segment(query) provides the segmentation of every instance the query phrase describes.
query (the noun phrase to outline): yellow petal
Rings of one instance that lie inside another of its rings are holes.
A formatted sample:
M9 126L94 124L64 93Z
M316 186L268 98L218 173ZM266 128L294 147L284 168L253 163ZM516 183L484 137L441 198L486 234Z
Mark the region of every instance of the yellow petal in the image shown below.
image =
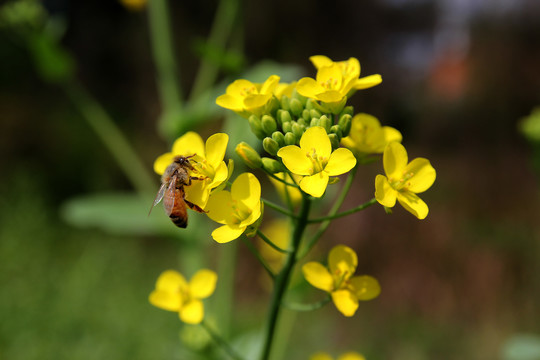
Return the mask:
M402 206L408 211L414 215L419 219L424 219L428 214L429 210L427 204L422 200L415 194L409 191L399 191L397 197L397 199Z
M343 148L337 148L331 155L329 159L327 164L324 169L328 174L330 176L335 176L340 175L349 171L356 165L356 159L351 151L347 149Z
M181 307L182 301L182 297L180 292L175 293L159 290L154 290L149 297L149 301L152 305L165 310L178 312Z
M272 75L267 78L267 79L262 85L260 91L261 94L272 94L278 85L280 78L280 77L276 75Z
M299 184L301 189L306 193L314 197L321 197L324 193L328 184L329 178L328 174L323 171L312 175L303 177Z
M318 69L324 66L330 66L333 62L331 59L325 56L321 55L314 55L316 56L311 56L309 59L315 67L316 68Z
M323 290L327 292L331 292L334 288L334 280L332 276L326 267L321 264L317 262L308 262L302 266L302 271L305 278L308 283L317 288Z
M407 182L406 189L412 192L416 193L420 193L425 191L432 186L435 180L436 176L436 172L427 159L423 158L416 158L408 164L404 171L407 174L414 174Z
M173 154L177 155L190 156L196 154L204 158L205 154L204 143L200 135L194 132L190 131L185 134L179 138L173 143L172 150Z
M326 131L323 127L319 126L315 126L307 129L302 136L299 142L300 147L304 154L304 156L307 154L311 155L314 150L318 158L324 158L328 159L332 153L332 149L330 140Z
M206 179L204 180L193 180L191 186L184 186L185 195L185 199L192 203L196 204L203 209L205 208L209 197L210 191L208 184L210 183L210 179Z
M320 352L318 353L316 353L311 356L310 356L309 360L333 360L333 359L328 353Z
M356 276L350 279L349 282L352 288L351 290L353 291L359 300L370 300L375 298L381 293L381 288L379 282L374 278L370 276L364 275L362 276Z
M223 107L223 108L235 111L242 111L244 108L243 98L239 97L236 97L229 94L224 94L219 96L216 100L216 104L219 106Z
M262 214L262 207L261 202L257 203L253 208L249 209L249 215L240 221L237 225L239 227L246 227L252 224L257 221Z
M160 155L157 159L156 159L153 166L154 170L157 174L162 175L165 171L168 166L173 162L175 155L171 152Z
M375 181L375 197L378 202L382 205L386 207L391 207L395 206L396 201L397 197L397 191L391 187L386 177L382 175L377 175Z
M347 246L343 245L338 245L333 247L329 254L328 259L328 263L330 271L335 276L340 280L345 280L352 276L356 269L358 262L357 255L354 250Z
M207 212L207 216L214 221L223 224L232 223L233 219L232 198L230 192L224 190L219 192L211 194L206 205L205 209Z
M196 272L189 282L189 287L190 295L194 298L198 299L202 299L207 297L211 295L214 291L216 286L217 279L217 275L214 271L203 269Z
M360 64L357 58L351 57L346 61L338 62L342 70L343 76L347 78L351 78L355 80L357 79L360 74Z
M335 103L339 102L343 99L344 95L340 92L335 90L330 90L322 93L317 94L316 99L321 101L325 103Z
M395 141L401 143L402 139L402 135L397 129L387 126L383 126L385 127L382 127L385 143L385 145L393 141ZM383 147L379 152L385 151Z
M335 90L339 91L342 87L342 82L343 78L342 71L339 65L334 63L329 66L321 67L323 68L318 69L317 73L316 78L317 83L323 85L325 88L325 90Z
M172 293L176 293L180 291L185 291L187 288L187 282L182 274L174 270L166 270L160 274L156 283L156 290L158 290Z
M349 317L353 316L356 311L358 307L358 300L352 292L348 290L339 290L331 293L332 299L337 309L345 316Z
M286 166L288 170L295 174L300 175L311 175L313 172L313 164L305 152L299 147L295 145L290 145L281 148L277 153L277 156L281 157L284 165Z
M214 168L217 168L224 158L227 147L229 136L224 133L216 133L208 138L206 142L205 150L207 163Z
M237 79L226 88L226 93L231 95L235 97L244 98L248 95L257 92L256 85L249 81L244 79Z
M185 305L179 312L179 316L182 321L189 324L197 324L201 323L204 317L204 308L203 304L200 300L194 299L189 302L185 304Z
M354 352L348 352L339 356L337 360L366 360L365 357L358 353Z
M311 78L306 77L299 80L296 87L297 92L303 96L310 98L316 98L318 94L319 94L327 90L320 85L316 80Z
M244 100L244 108L247 110L253 110L259 108L260 108L268 103L268 101L272 98L272 94L270 93L268 94L252 94L247 96Z
M211 235L214 240L219 243L226 243L236 239L237 238L242 235L246 228L245 226L241 227L229 225L223 225L213 231Z
M237 201L241 203L248 209L253 211L260 203L261 192L261 188L260 184L258 180L253 174L249 173L241 173L233 183L231 187L231 195L232 199Z
M377 85L381 83L382 79L381 75L377 74L375 74L369 76L357 79L354 85L354 88L358 90L369 88Z
M386 174L389 179L395 178L397 180L401 178L402 173L406 166L408 161L407 153L403 145L397 142L390 142L386 147L383 154L383 163L384 169Z

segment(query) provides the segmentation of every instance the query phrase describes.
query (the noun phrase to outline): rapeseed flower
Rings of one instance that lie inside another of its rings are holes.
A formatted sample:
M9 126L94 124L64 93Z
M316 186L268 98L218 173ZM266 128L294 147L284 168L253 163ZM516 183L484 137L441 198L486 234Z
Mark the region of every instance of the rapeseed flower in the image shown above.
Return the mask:
M246 230L248 226L256 222L262 214L260 197L261 195L261 187L257 178L252 173L243 173L233 182L230 192L225 190L213 193L210 197L206 208L208 217L217 222L224 225L212 231L212 236L214 240L220 243L225 243L233 240L237 238Z
M341 355L336 359L339 360L365 360L365 357L360 354L356 352L348 352ZM320 352L315 354L314 354L308 359L311 360L333 360L332 356L325 352Z
M427 215L429 211L427 204L416 195L427 190L434 183L436 176L436 172L427 159L423 158L416 158L408 164L408 156L404 146L397 142L392 142L386 146L383 156L383 164L386 175L377 175L375 181L375 197L380 204L386 207L390 208L394 206L397 200L405 209L420 219L424 219Z
M162 175L165 170L173 161L174 157L179 156L194 156L190 158L190 162L196 173L192 175L201 179L192 181L191 185L184 187L185 197L188 201L195 204L204 209L212 190L216 188L227 180L229 176L230 170L223 161L228 141L228 135L224 133L218 133L209 137L205 144L198 133L189 131L173 142L172 151L161 155L154 161L154 171L159 174ZM233 164L229 162L229 168Z
M204 306L201 300L210 296L215 290L217 279L217 274L213 271L206 269L201 269L187 282L183 275L174 270L168 270L163 272L159 277L157 281L155 290L150 294L149 299L151 304L162 309L170 311L178 312L181 320L186 323L191 324L198 324L204 319Z
M362 154L375 154L383 152L387 144L393 141L401 142L402 136L398 130L388 126L382 126L377 118L368 114L361 113L356 115L352 119L352 123L349 135L341 140L341 144L355 152Z
M315 126L306 130L299 142L300 146L292 145L283 147L278 151L277 156L281 157L284 164L293 174L302 176L299 185L304 192L315 197L321 197L325 191L331 176L337 176L345 173L352 169L356 164L356 159L349 149L339 148L332 152L332 148L330 140L324 128L320 126Z
M380 286L378 282L375 278L366 275L360 276L353 276L357 266L358 262L356 253L349 247L342 245L338 245L331 249L328 258L328 268L317 262L309 262L302 266L302 271L305 278L312 286L330 293L333 301L337 309L344 315L348 317L353 316L359 305L359 300L370 300L378 296L380 292Z

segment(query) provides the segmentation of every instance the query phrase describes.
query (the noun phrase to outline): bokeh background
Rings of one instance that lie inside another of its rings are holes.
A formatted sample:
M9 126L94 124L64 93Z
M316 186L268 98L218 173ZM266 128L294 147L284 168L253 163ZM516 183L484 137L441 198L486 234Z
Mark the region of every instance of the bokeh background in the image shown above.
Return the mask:
M157 74L147 7L135 10L113 0L85 1L50 0L41 2L50 17L37 21L40 34L51 34L51 44L22 30L4 17L0 33L0 359L211 359L214 355L199 329L183 326L174 315L152 307L146 300L160 271L173 268L189 272L201 264L228 273L216 296L232 306L231 311L215 299L208 304L217 313L214 320L237 347L256 348L268 300L268 284L261 280L257 263L241 241L219 247L208 237L215 225L192 212L188 231L176 230L159 208L146 217L154 196L143 179L157 190L160 178L152 173L153 160L168 149L173 139L186 130L196 130L205 137L224 128L231 132L231 150L248 132L245 122L217 108L214 100L231 80L242 77L259 82L272 72L287 80L315 74L308 57L321 53L335 60L359 58L363 75L382 74L383 84L356 94L351 101L357 111L369 113L402 132L410 157L428 157L437 171L437 183L423 195L431 214L421 222L398 206L390 217L379 205L333 223L313 257L320 260L332 245L345 242L359 253L359 272L377 277L383 289L379 298L362 304L354 318L344 318L331 305L314 313L285 314L280 336L283 340L276 351L276 359L304 359L321 349L336 355L354 349L372 360L477 359L540 360L540 304L539 145L519 131L519 124L540 102L540 2L533 0L496 0L242 1L169 1L169 15L183 109L165 114ZM111 119L130 144L146 172L144 176L132 159L114 159L91 119ZM380 162L361 168L344 209L372 198L374 177L383 170ZM207 41L216 17L237 8L224 48ZM220 69L207 87L192 97L202 61ZM74 71L68 86L62 74L67 67ZM306 299L317 299L317 291L306 288ZM58 57L56 46L70 55Z

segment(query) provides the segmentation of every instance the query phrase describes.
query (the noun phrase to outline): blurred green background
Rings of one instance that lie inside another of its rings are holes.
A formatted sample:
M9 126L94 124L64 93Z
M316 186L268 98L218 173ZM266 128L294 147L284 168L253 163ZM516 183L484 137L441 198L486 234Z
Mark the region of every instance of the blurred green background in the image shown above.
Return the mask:
M235 272L221 282L216 297L234 305L231 312L216 299L208 304L236 347L257 348L257 329L263 321L269 294L260 279L259 267L242 242L219 246L208 237L215 225L192 212L188 230L176 230L159 208L146 217L160 180L152 171L153 160L168 149L173 139L186 130L196 130L204 137L225 128L231 135L230 149L249 135L245 121L218 109L213 100L231 80L242 77L259 82L272 72L287 80L316 74L307 58L320 53L336 60L358 57L363 75L382 74L383 84L356 94L351 100L357 112L366 112L401 131L410 157L427 157L439 173L434 187L422 196L431 208L427 220L419 221L399 207L388 217L379 205L332 224L315 257L339 242L353 247L359 255L359 273L376 276L382 285L381 297L361 305L356 316L345 319L331 305L314 313L286 314L281 335L292 340L276 351L276 359L305 359L318 350L336 355L352 349L372 360L477 359L540 360L540 183L540 147L533 134L528 141L518 125L540 102L540 3L529 0L487 1L418 0L320 1L170 1L168 12L177 67L172 81L178 82L180 106L164 98L158 75L150 13L161 0L153 0L152 9L130 10L117 1L41 1L49 16L33 14L18 23L3 13L0 39L0 359L207 359L214 355L209 347L196 354L208 341L196 329L183 326L175 315L152 307L146 300L158 275L169 267L191 273L198 265ZM91 120L104 117L117 126L141 163L124 158L115 159ZM345 209L372 198L374 176L383 171L380 162L361 168ZM210 31L218 22L225 41ZM207 64L202 77L197 75L202 63Z

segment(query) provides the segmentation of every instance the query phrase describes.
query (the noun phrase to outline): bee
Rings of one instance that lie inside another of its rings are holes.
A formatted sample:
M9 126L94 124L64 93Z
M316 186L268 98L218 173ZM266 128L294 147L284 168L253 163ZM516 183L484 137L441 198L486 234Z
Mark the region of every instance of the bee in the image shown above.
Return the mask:
M202 208L197 205L192 203L185 199L184 186L189 186L193 180L203 180L203 177L190 176L189 170L195 170L189 160L192 156L176 156L173 161L166 169L161 178L161 185L158 191L150 211L162 200L165 211L175 225L182 228L186 228L188 220L187 207L201 213L205 212Z

